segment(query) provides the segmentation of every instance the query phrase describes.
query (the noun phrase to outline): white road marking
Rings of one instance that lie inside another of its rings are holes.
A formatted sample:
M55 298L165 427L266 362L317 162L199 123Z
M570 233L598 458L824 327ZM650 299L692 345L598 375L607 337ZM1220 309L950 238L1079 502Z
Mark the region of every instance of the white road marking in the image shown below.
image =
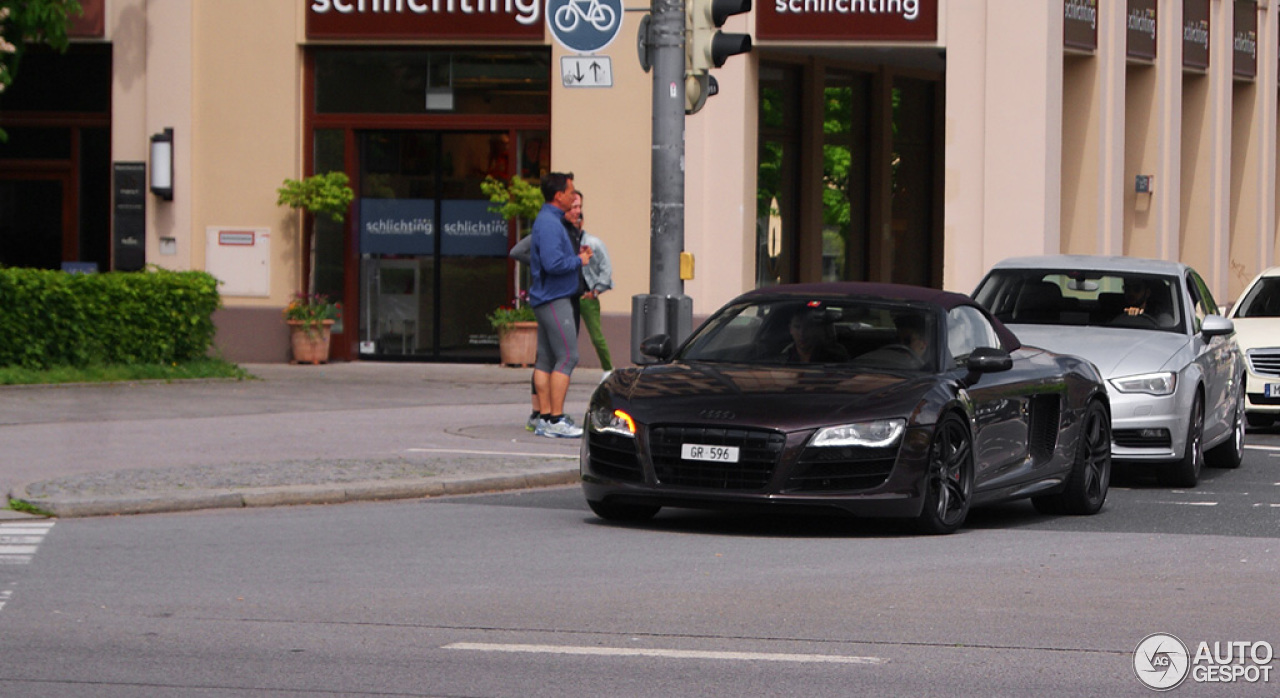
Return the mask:
M1272 446L1254 445L1246 444L1244 448L1249 449L1268 451L1280 451L1280 446Z
M537 453L490 451L455 449L417 448L408 448L406 452L417 453L445 453L475 455L524 457L530 457L554 459L577 460L580 456L576 454L570 455Z
M448 649L493 652L578 655L617 657L651 657L675 659L699 659L741 661L765 661L807 663L866 664L875 665L885 664L889 662L887 658L837 655L796 654L715 651L700 651L661 649L627 648L510 644L496 644L459 642L446 645L441 648Z
M1162 504L1167 504L1189 506L1217 506L1219 502L1201 502L1179 501L1160 501L1158 500L1153 503Z
M0 565L14 565L30 563L42 539L54 525L55 521L42 521L38 522L0 523ZM1 611L12 598L13 590L0 589L0 609Z
M0 523L0 565L15 564L29 564L40 543L44 537L54 525L54 521L43 521L39 522Z

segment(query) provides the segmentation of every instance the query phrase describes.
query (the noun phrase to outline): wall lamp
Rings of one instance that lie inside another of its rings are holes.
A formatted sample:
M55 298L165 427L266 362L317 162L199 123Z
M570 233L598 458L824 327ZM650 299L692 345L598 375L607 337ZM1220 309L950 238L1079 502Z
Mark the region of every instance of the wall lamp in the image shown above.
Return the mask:
M163 132L150 137L150 158L151 162L150 185L151 192L166 201L173 201L173 183L174 179L173 158L173 128L165 128Z

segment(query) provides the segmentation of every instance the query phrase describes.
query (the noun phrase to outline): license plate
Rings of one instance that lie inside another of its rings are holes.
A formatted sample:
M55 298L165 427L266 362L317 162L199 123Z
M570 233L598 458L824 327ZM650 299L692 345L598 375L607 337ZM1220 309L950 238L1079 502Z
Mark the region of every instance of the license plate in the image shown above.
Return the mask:
M1280 383L1269 383L1264 385L1264 396L1269 397L1280 397Z
M691 460L735 463L739 461L739 447L692 444L682 444L681 459Z

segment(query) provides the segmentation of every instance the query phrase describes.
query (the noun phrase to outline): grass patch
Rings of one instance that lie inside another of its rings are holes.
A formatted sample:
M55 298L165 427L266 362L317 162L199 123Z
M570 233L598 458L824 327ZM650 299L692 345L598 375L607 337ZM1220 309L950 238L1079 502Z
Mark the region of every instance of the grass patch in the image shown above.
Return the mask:
M215 358L203 358L190 361L167 364L135 365L98 365L79 368L73 367L57 367L45 370L38 370L13 367L0 367L0 385L25 385L79 383L103 383L148 380L167 381L212 378L252 379L252 375L236 364Z
M26 513L31 515L48 517L53 516L53 514L25 501L9 498L8 501L8 508L14 511Z

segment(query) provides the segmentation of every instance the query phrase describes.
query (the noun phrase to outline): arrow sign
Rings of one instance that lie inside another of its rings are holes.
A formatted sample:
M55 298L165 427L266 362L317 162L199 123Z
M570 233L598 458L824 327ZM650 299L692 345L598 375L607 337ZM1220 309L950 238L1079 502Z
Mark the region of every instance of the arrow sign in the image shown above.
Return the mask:
M611 59L607 56L561 56L561 64L562 84L567 88L612 88L612 80Z

